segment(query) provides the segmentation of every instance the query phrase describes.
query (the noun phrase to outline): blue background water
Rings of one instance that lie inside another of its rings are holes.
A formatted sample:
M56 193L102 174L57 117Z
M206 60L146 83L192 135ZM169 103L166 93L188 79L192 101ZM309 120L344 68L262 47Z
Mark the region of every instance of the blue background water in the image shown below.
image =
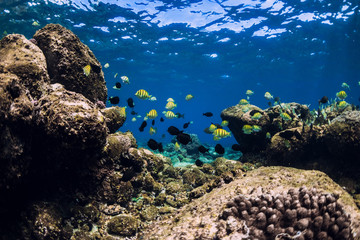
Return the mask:
M201 141L214 145L211 135L203 134L203 129L209 126L210 122L221 123L220 114L223 109L238 103L241 98L246 98L245 91L251 88L255 93L250 99L251 103L263 108L268 106L263 94L267 91L281 98L281 102L298 102L304 104L311 104L310 108L316 108L318 99L325 95L333 99L344 81L351 86L346 101L357 105L359 100L360 60L359 7L357 1L318 1L302 0L298 1L226 0L189 1L181 0L118 0L89 1L81 0L72 1L58 0L36 1L0 1L0 32L20 33L31 39L35 31L49 23L59 23L73 31L84 43L88 45L102 64L109 63L111 67L103 69L110 96L118 95L120 99L120 106L126 106L126 98L133 97L136 105L135 110L143 117L151 109L156 109L161 117L168 97L173 97L178 105L174 112L185 113L185 119L172 119L160 124L158 116L156 126L159 132L152 137L163 142L169 141L171 137L161 138L168 126L173 125L181 128L184 123L190 121L195 122L187 129L187 133L197 133ZM150 137L148 132L150 121L144 132L140 133L138 129L143 119L132 122L130 112L128 108L128 118L121 131L131 130L139 142L146 142ZM112 89L116 81L114 77L115 73L128 76L131 84L122 86L120 91ZM139 100L134 97L135 92L142 88L157 98L156 102ZM233 137L219 141L224 145L230 145L236 142ZM213 112L215 117L207 118L201 114L208 111ZM184 98L189 92L195 98L187 102ZM39 22L40 26L32 26L33 21Z

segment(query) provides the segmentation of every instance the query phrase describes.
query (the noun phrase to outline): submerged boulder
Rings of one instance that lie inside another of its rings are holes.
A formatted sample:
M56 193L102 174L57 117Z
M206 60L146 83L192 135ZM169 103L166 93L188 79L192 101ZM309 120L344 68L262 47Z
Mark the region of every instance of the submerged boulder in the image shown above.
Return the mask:
M84 44L80 40L74 33L58 24L49 24L35 33L34 38L37 42L37 44L43 52L46 58L51 83L61 83L68 90L83 94L87 98L93 102L95 102L99 100L105 102L107 95L107 89L105 84L104 75L102 71L100 62L95 57L91 50ZM88 65L92 66L91 67L90 73L87 77L84 73L83 68Z
M0 44L0 73L11 73L15 75L19 78L19 83L23 84L30 92L34 98L38 98L45 92L50 81L49 78L45 57L40 48L27 39L22 35L18 34L10 34L1 39Z

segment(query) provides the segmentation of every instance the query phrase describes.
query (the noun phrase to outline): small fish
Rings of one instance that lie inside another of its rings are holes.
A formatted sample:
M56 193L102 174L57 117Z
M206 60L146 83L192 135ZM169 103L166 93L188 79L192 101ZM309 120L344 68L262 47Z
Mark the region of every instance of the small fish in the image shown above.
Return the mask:
M188 101L192 99L193 99L193 95L189 94L187 96L186 94L185 100Z
M122 79L123 83L127 84L131 83L129 81L129 78L126 76L121 76L121 81Z
M165 111L162 113L166 115L164 116L168 119L178 118L177 117L172 111Z
M118 74L119 73L115 73L114 78L117 78Z
M121 83L120 82L116 82L115 85L114 87L113 85L113 89L120 90L121 88Z
M165 138L166 136L167 135L163 134L162 133L161 138Z
M183 133L182 132L180 133L176 136L177 141L181 143L182 144L186 145L190 142L192 142L191 136L189 134Z
M247 105L250 103L245 99L241 99L239 102L240 105Z
M251 96L255 93L251 90L247 90L246 92L247 98L248 101L250 99L250 95Z
M266 138L269 139L271 139L271 135L268 131L266 134Z
M219 144L218 143L215 147L215 152L219 154L224 154L225 153L225 149Z
M350 90L350 87L347 83L343 82L341 86L342 88Z
M148 120L148 117L146 115L143 120L146 121Z
M104 68L108 68L109 67L109 63L106 63L104 66Z
M231 150L237 151L241 151L241 146L238 144L233 144L231 148L233 149Z
M153 96L148 99L151 101L156 101L158 99L154 96Z
M177 118L184 118L184 114L178 113L175 114Z
M223 127L224 127L228 126L229 122L227 120L223 120L220 125Z
M230 137L231 135L232 134L224 129L218 129L220 128L216 129L213 133L213 135L217 138L221 138Z
M132 108L135 106L134 102L132 98L128 98L127 101L129 107Z
M150 112L146 114L147 117L151 119L155 119L158 115L156 110L154 109L153 109L149 111Z
M132 120L132 122L135 122L137 120L136 117L133 117Z
M281 118L285 121L291 121L292 119L290 115L288 113L284 112L280 114Z
M251 125L244 125L242 128L242 130L244 134L251 134L253 131L253 129Z
M118 104L120 100L121 99L117 96L113 97L109 97L109 102L112 104Z
M173 126L170 126L167 131L168 131L170 135L177 135L181 133L183 131L181 131L177 128Z
M147 122L145 121L144 120L139 128L139 131L142 132L143 132L145 127L147 126Z
M188 122L183 125L183 127L185 130L189 125L193 123L192 121Z
M256 112L251 118L254 120L259 120L262 116L263 115L259 112Z
M204 115L202 116L211 117L213 116L213 113L209 112L207 112L202 114Z
M252 128L254 132L260 132L262 128L261 127L257 125L253 125Z
M157 150L159 147L159 143L158 143L153 139L149 139L148 143L147 141L147 146L151 149L153 150Z
M155 124L155 120L152 120L152 126L156 125Z
M200 160L198 158L195 162L195 165L199 167L202 167L204 163Z
M137 115L138 113L133 110L131 111L131 115Z
M161 153L164 151L162 143L159 143L158 146L158 151Z
M347 107L348 105L349 104L345 101L340 101L337 105L338 108L342 110L343 109Z
M32 24L32 26L33 26L37 27L41 25L36 21L35 20Z
M201 144L198 148L198 151L202 153L205 153L209 151L210 150L206 148L202 145Z
M268 92L266 92L264 96L267 100L272 100L273 98L273 96Z
M165 107L167 110L172 110L178 105L174 103L175 102L170 101L168 102L167 103Z
M180 146L178 142L175 142L174 146L175 150L175 151L179 151L180 150Z
M135 96L136 96L140 99L145 100L151 98L151 94L150 96L147 91L143 89L138 90L135 94Z
M167 102L171 102L169 101L174 102L175 102L173 98L169 98L168 97Z
M218 127L214 124L211 124L208 129L212 134L217 128Z
M89 76L91 70L91 66L90 65L86 65L83 69L84 74L87 76Z
M326 96L324 96L318 101L320 106L320 104L326 104L328 101L328 97Z
M164 118L162 116L160 119L160 122L164 122Z
M347 96L346 92L345 91L341 91L337 93L336 96L337 97L342 100L344 100Z
M157 132L157 128L153 128L152 125L149 130L149 134L152 135L156 133Z

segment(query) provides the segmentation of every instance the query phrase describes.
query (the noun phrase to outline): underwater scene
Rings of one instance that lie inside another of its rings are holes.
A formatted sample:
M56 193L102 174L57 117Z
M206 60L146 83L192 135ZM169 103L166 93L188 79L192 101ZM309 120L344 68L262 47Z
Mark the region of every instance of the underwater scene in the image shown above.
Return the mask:
M0 190L0 240L25 239L107 239L192 239L196 240L279 239L360 239L360 13L358 1L296 0L172 0L0 0Z

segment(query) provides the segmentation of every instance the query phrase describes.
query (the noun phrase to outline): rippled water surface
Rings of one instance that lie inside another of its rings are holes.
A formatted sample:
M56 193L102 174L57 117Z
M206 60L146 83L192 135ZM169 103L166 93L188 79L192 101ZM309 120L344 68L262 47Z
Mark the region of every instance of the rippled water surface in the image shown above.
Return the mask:
M171 124L180 127L186 122L195 121L187 130L198 135L202 141L212 143L212 136L201 132L212 122L220 122L220 112L225 108L237 104L241 98L246 98L245 92L248 88L256 93L250 98L251 103L266 109L267 102L263 94L268 91L275 96L279 96L282 102L297 102L305 104L311 104L310 108L316 108L318 99L325 95L333 99L344 81L350 86L347 102L359 105L360 88L359 84L360 78L360 34L359 7L357 1L311 1L307 0L293 1L231 0L185 1L181 0L153 1L149 0L87 1L83 0L69 1L54 0L42 1L0 1L0 32L20 33L31 39L35 31L49 23L59 23L73 31L86 44L90 47L102 64L109 63L111 67L103 69L109 90L109 96L119 95L120 99L120 106L126 106L126 98L133 97L137 90L143 88L157 98L156 102L136 100L135 111L143 116L154 107L160 114L164 109L166 98L173 97L179 106L173 111L185 114L185 119L168 120L161 125L157 122L158 132L153 138L162 141L161 136ZM128 113L128 120L120 130L132 130L138 140L147 140L150 136L147 130L141 133L137 130L143 120L140 118L135 122L130 121L133 116ZM112 89L115 73L128 76L131 84L123 86L120 91ZM233 138L219 141L224 145L235 143ZM201 114L208 111L213 112L215 117L207 118ZM184 98L190 92L195 98L188 102ZM33 26L34 21L38 22L40 26Z

